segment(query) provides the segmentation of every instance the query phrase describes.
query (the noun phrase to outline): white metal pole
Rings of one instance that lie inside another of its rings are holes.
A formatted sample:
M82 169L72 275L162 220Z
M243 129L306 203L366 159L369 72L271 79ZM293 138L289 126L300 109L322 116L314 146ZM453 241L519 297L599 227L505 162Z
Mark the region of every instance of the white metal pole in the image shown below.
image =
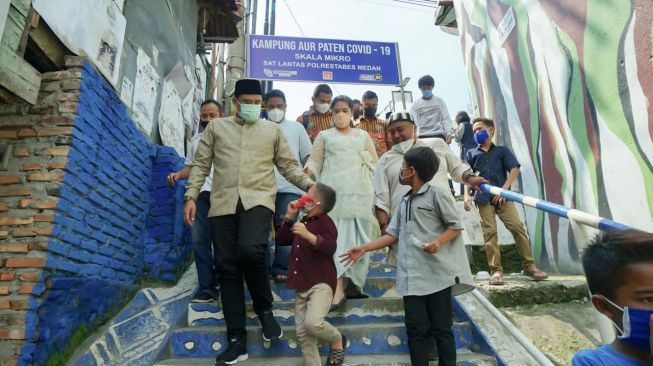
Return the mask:
M403 110L406 110L405 93L404 91L403 78L401 63L399 48L398 43L395 43L395 47L397 56L397 60L399 77L399 84L401 95L402 102L402 106Z

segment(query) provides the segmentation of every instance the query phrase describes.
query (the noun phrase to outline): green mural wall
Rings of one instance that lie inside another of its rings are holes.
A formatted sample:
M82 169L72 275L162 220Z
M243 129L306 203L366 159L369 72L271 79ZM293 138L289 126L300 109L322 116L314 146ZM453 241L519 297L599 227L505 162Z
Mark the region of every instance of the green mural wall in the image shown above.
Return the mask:
M496 141L511 147L522 164L521 189L525 194L603 216L640 229L653 231L653 6L649 0L588 0L566 1L532 0L455 0L455 7L472 100L474 115L494 118L498 128ZM573 229L568 221L527 207L526 221L535 253L541 266L564 272L580 272L579 253L586 241L588 232Z

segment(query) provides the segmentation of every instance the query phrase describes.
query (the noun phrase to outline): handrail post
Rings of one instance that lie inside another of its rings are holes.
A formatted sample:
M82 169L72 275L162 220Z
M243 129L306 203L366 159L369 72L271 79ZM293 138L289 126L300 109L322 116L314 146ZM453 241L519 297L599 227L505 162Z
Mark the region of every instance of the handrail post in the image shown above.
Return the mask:
M629 226L595 215L536 198L523 195L519 193L486 184L481 184L479 188L484 192L490 193L521 204L568 219L571 223L574 230L581 237L584 244L590 241L585 227L580 224L602 230L626 230L631 228ZM615 337L614 329L612 323L609 318L599 312L593 307L594 312L596 313L597 325L602 342L605 344L612 342Z

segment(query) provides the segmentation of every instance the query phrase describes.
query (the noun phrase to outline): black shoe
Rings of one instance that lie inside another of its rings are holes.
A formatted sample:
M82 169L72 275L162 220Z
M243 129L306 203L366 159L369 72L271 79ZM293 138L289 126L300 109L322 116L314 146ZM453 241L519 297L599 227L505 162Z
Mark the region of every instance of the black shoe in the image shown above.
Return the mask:
M248 359L248 355L247 350L245 346L234 339L230 341L229 348L224 352L215 358L215 365L232 365L237 363L241 361L245 361Z
M267 342L281 338L283 336L283 332L281 328L275 319L273 314L271 310L268 310L259 315L259 320L261 324L262 328L262 334L263 340Z
M198 290L198 291L193 297L191 301L191 302L196 303L207 303L212 302L217 300L212 296L204 291Z
M218 301L220 298L220 294L219 290L212 288L210 289L204 290L204 293L208 294L213 300Z

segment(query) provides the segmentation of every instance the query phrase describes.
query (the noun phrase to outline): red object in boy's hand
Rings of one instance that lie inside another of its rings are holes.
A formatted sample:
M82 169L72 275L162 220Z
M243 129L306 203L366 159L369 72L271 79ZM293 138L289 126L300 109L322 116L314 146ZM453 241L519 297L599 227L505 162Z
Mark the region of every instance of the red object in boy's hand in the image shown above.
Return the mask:
M306 194L302 196L301 197L297 202L296 207L299 209L306 205L314 202L314 200L307 195Z

